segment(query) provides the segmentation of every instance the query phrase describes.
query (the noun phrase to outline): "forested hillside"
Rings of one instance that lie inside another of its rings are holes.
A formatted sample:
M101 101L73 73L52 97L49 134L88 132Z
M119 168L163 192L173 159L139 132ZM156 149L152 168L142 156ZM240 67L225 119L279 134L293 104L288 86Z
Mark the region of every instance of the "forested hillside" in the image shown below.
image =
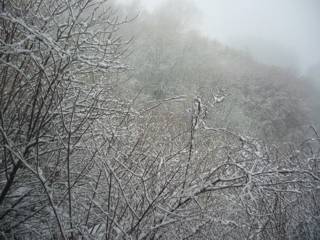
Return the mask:
M310 82L287 69L257 63L248 54L230 48L216 41L209 39L190 27L186 22L192 22L193 15L189 13L193 6L182 1L178 6L172 7L170 3L164 4L152 14L142 13L140 19L129 25L129 29L124 31L124 33L134 34L133 49L128 62L135 69L129 72L130 88L143 89L143 93L152 99L160 99L180 95L186 95L191 98L200 96L205 103L205 107L209 108L212 104L214 97L223 97L223 104L216 105L213 112L208 112L208 121L216 127L225 127L269 141L286 141L299 140L303 135L303 129L315 122L310 115L316 110L311 104L310 93L313 88ZM130 6L126 13L134 16L134 7Z
M320 239L320 233L320 157L320 137L316 128L319 123L316 84L288 69L259 63L247 54L205 36L194 27L192 18L197 18L190 1L181 1L178 9L167 3L152 12L144 11L138 4L122 5L112 1L94 0L2 0L0 7L0 239L62 239L66 240L105 239Z

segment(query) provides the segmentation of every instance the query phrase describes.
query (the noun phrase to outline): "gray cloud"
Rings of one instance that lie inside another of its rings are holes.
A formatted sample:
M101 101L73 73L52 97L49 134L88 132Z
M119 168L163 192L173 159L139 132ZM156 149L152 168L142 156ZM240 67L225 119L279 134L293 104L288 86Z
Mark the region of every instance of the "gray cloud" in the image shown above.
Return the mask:
M201 29L209 35L209 36L236 47L245 47L261 58L266 57L263 52L270 54L271 49L274 44L274 59L281 59L285 60L293 56L297 58L295 64L299 65L300 70L305 70L320 61L320 1L314 0L225 0L198 0L194 2L202 11L204 15L204 23ZM261 48L267 48L265 51L259 50L259 43L261 43ZM294 64L289 61L288 65ZM282 46L283 51L279 50Z

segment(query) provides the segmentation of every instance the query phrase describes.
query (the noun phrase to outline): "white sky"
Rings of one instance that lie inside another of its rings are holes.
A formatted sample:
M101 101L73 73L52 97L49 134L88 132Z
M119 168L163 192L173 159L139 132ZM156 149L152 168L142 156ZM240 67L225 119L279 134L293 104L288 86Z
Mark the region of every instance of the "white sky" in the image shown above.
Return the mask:
M274 58L282 58L287 59L291 57L296 58L296 64L298 64L301 70L305 70L317 63L320 63L320 0L194 0L195 6L200 9L203 14L202 23L200 29L203 33L224 43L236 47L245 48L253 51L259 54L265 46L268 52L268 46L276 45L275 52L283 47L283 54L290 52L287 56L282 56L274 54ZM151 10L164 1L162 0L141 0L146 8ZM118 0L122 2L129 2L132 0ZM265 53L262 53L262 59Z

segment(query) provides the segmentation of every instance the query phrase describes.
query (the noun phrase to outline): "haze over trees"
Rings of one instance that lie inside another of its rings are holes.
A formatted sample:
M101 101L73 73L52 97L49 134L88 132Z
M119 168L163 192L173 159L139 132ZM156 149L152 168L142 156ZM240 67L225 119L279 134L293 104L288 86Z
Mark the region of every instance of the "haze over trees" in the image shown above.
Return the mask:
M0 8L0 232L0 239L232 239L320 239L320 170L319 166L320 140L316 127L318 122L315 100L317 92L306 80L287 69L258 63L246 53L229 48L219 42L208 39L193 28L193 6L189 1L178 1L178 8L167 2L151 13L141 11L137 17L137 5L123 6L111 1L99 0L2 0Z

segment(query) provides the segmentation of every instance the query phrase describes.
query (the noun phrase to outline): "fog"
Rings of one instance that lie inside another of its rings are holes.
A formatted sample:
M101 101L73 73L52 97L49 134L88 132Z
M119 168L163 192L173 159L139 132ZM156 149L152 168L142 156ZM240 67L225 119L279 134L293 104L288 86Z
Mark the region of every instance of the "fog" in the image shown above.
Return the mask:
M262 0L241 0L236 1L232 0L193 0L194 8L198 15L196 19L198 28L202 33L227 45L245 51L260 62L279 66L292 69L299 73L306 73L312 68L320 62L320 51L319 47L320 37L320 2L316 0L270 0L266 1ZM150 12L163 4L164 0L142 0L141 5ZM133 2L130 0L119 0L120 2L125 3Z
M59 240L101 240L105 239L166 240L236 240L251 239L320 240L320 53L318 45L320 41L320 0L31 0L2 0L0 6L0 240L52 239Z

